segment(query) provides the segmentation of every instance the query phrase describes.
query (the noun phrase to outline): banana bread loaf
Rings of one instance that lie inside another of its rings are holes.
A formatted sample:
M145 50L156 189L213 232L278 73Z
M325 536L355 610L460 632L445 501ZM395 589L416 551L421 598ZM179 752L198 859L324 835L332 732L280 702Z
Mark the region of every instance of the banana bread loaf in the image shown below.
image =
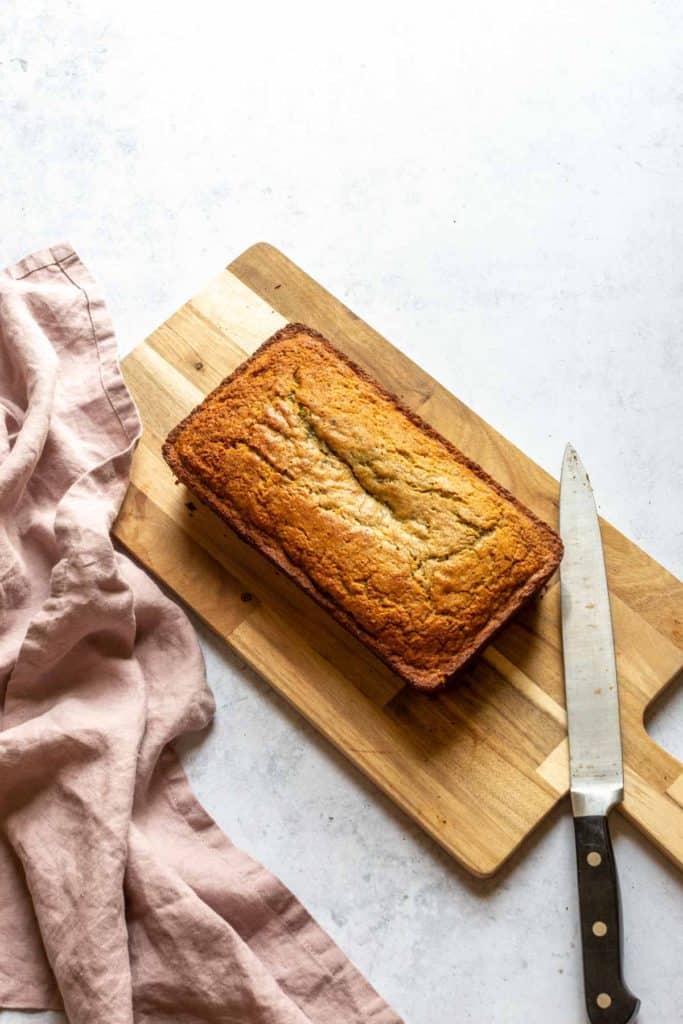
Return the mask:
M451 681L455 673L490 640L495 631L549 579L561 560L562 546L558 536L488 475L314 331L300 324L290 324L267 341L168 435L162 453L178 478L244 539L269 558L333 616L414 687L434 691Z

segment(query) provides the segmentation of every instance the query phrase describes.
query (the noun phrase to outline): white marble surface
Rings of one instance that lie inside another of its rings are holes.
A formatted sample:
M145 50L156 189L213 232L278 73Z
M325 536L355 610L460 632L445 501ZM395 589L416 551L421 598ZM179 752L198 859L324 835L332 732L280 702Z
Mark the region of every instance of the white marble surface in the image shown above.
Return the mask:
M674 0L435 3L256 4L6 0L0 11L0 263L62 239L70 239L105 287L124 353L236 254L261 237L277 245L546 467L557 473L564 441L570 437L587 460L603 513L679 576L683 571L683 354L683 95L681 91L682 7ZM583 1020L571 825L564 805L497 881L474 883L220 644L201 633L219 709L214 732L186 758L196 790L232 837L262 859L292 887L410 1024L578 1024ZM626 975L643 1001L642 1024L675 1024L683 1019L683 879L629 827L615 820L627 934ZM651 729L660 742L683 758L683 692L661 709ZM62 1018L40 1013L34 1024ZM25 1020L8 1012L0 1024Z

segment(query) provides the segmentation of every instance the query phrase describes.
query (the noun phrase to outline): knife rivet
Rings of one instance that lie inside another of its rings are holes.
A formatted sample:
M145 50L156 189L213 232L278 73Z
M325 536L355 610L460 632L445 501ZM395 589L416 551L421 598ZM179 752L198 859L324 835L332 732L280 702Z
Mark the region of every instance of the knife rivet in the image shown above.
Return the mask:
M592 926L592 930L593 934L597 937L603 937L607 932L607 927L605 923L601 921L595 921Z
M607 1009L611 1006L612 1000L609 994L605 993L600 993L597 997L596 1002L599 1008L603 1009Z
M588 865L592 867L596 867L600 865L602 861L601 855L597 851L593 851L587 854L587 861Z

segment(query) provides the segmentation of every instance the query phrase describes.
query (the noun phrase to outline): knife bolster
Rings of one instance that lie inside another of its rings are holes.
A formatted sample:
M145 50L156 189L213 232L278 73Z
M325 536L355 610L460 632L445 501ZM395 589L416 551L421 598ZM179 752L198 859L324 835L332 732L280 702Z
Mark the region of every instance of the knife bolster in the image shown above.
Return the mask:
M595 817L606 817L612 809L622 802L624 794L623 783L608 782L598 783L592 780L583 786L580 781L571 785L570 794L572 811L574 818Z

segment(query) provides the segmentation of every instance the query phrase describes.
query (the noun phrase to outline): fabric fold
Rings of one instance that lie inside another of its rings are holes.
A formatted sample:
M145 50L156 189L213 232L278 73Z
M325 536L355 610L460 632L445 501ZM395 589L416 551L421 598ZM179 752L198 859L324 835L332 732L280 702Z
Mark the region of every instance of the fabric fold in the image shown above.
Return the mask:
M399 1024L399 1019L289 891L263 867L232 844L196 801L174 750L173 739L207 726L215 712L198 643L186 616L135 563L113 548L109 532L125 494L141 423L117 365L115 335L100 290L72 248L65 244L35 254L0 274L0 947L0 1006L65 1010L72 1024L251 1022L258 1024Z

